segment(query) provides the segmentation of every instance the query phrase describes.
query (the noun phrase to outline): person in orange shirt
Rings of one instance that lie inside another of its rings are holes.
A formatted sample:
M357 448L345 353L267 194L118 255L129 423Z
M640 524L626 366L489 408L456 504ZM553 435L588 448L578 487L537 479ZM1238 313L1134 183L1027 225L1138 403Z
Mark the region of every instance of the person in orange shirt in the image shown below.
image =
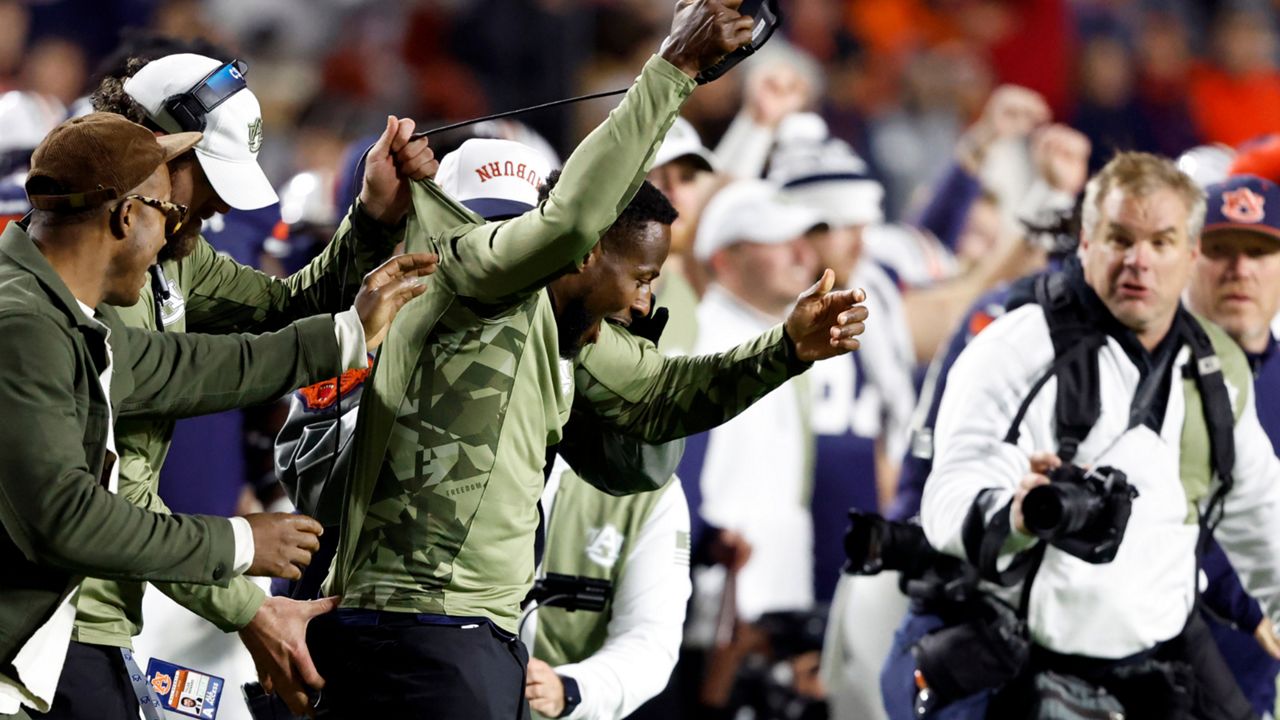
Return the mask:
M1214 25L1212 39L1214 64L1200 64L1192 70L1190 86L1191 113L1204 141L1236 145L1280 127L1280 73L1275 64L1276 37L1269 16L1256 10L1228 9L1219 14Z

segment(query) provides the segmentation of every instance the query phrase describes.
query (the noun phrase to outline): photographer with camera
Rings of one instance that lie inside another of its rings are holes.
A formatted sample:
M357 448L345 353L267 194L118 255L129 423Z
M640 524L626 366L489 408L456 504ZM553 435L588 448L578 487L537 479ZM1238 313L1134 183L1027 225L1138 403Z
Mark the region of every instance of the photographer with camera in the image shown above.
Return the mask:
M1280 616L1280 487L1274 483L1280 464L1257 419L1247 361L1224 331L1188 313L1178 300L1199 254L1198 237L1205 213L1204 193L1168 160L1140 153L1121 153L1089 182L1084 203L1080 261L1036 284L1037 302L1010 312L993 323L960 355L949 378L936 425L934 471L925 487L920 521L933 547L968 560L988 579L1024 586L1018 610L1034 643L1020 675L994 695L988 717L1081 717L1090 710L1140 717L1252 717L1194 611L1200 549L1213 531L1247 587L1273 619ZM928 690L929 673L921 671L916 684ZM1032 455L1053 448L1056 457Z

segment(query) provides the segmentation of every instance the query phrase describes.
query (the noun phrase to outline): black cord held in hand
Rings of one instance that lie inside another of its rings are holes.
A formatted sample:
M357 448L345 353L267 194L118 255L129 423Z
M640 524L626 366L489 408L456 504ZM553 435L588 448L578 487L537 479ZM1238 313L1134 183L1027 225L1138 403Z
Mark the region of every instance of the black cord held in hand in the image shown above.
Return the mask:
M428 130L418 132L411 135L411 139L417 139L452 130L488 121L502 119L534 111L552 108L584 101L625 94L630 88L620 89L600 92L562 99L528 107L493 114L473 119L458 122Z
M624 94L631 88L627 88L606 91L553 101L528 107L507 111L458 122L414 133L410 137L410 141L488 121L501 119L539 110L547 109L574 103ZM353 170L353 178L358 188L362 177L368 154L376 144L377 140L365 149Z

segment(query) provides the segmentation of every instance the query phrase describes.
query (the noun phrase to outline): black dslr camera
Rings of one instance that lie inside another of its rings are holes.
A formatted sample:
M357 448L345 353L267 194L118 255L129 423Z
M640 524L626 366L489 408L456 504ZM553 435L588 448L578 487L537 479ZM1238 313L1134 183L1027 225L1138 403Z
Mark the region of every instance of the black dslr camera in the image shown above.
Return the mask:
M874 575L886 569L910 574L933 558L937 554L927 541L921 528L915 525L890 521L876 514L849 510L850 525L845 535L845 547L847 558L845 573L860 575Z
M1137 490L1128 484L1125 473L1110 466L1087 471L1079 466L1068 464L1049 472L1050 484L1033 488L1023 500L1022 509L1024 523L1029 532L1062 550L1090 563L1101 564L1114 560L1125 531Z
M890 521L876 514L850 510L850 524L845 536L846 563L843 572L854 575L875 575L884 570L901 572L900 589L922 609L937 613L939 608L967 602L977 590L977 573L972 567L958 558L940 553L929 544L919 525Z

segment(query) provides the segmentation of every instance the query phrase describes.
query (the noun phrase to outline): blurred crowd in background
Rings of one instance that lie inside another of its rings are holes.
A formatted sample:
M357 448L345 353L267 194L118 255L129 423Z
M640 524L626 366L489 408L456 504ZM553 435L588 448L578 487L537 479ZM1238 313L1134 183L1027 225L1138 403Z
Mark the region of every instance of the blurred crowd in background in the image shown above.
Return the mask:
M921 185L937 177L959 132L978 115L991 89L1002 83L1016 83L1041 93L1057 118L1084 132L1093 143L1093 170L1117 147L1174 154L1201 142L1239 143L1280 125L1280 72L1277 68L1276 3L1257 0L791 0L784 3L786 39L816 61L796 101L826 117L834 135L849 141L888 186L886 213L891 220L908 213ZM95 74L123 38L145 31L213 41L250 63L250 83L261 102L268 134L261 162L277 184L303 169L334 173L346 142L379 129L387 112L428 123L460 119L626 84L666 31L670 4L653 0L421 0L400 2L356 0L57 0L0 3L0 88L34 90L69 107L91 87ZM742 104L741 75L698 92L685 114L713 148ZM526 121L564 155L612 104L606 100L527 116Z
M1280 0L782 0L787 23L762 57L695 93L682 114L715 153L715 173L652 178L680 210L667 271L702 296L708 272L694 247L699 213L728 176L789 180L789 169L812 180L815 165L878 183L862 213L835 219L831 226L857 227L866 250L892 277L863 269L836 280L870 284L874 321L911 377L876 376L874 355L864 361L877 399L868 399L860 377L855 395L873 421L848 420L876 457L865 483L832 492L820 474L808 485L814 499L814 602L831 603L842 555L839 538L849 505L910 518L920 498L895 494L917 396L929 400L927 369L970 306L987 290L1043 266L1045 247L1026 242L1025 209L1068 211L1087 178L1119 150L1143 150L1174 157L1200 145L1179 167L1223 175L1237 148L1264 145L1280 125ZM81 112L100 75L158 36L191 40L193 51L248 63L247 82L261 104L265 136L259 160L282 198L252 233L225 233L221 217L206 224L209 241L242 262L282 276L301 267L330 236L354 195L358 158L392 115L414 118L421 129L575 95L626 87L668 30L670 0L29 0L0 2L0 92L16 91L49 116L40 135L67 114ZM181 422L160 489L172 510L229 515L280 502L271 455L281 407ZM613 97L533 113L486 133L530 142L563 159L618 101ZM785 626L773 633L796 641L793 690L807 696L826 692L805 683L817 665L808 635L820 646L824 628ZM0 97L0 155L29 152L35 143L6 118L7 95ZM686 492L706 480L706 441L690 443L695 467L681 466ZM1280 174L1280 152L1252 153L1248 171L1275 180ZM704 336L678 338L663 350L710 351ZM432 137L437 158L458 145L470 132ZM707 683L699 702L712 705L730 692ZM880 712L848 700L844 717L872 717ZM731 542L721 564L741 567ZM1037 181L1048 194L1027 200ZM824 435L819 407L813 430ZM692 303L672 313L693 316Z

